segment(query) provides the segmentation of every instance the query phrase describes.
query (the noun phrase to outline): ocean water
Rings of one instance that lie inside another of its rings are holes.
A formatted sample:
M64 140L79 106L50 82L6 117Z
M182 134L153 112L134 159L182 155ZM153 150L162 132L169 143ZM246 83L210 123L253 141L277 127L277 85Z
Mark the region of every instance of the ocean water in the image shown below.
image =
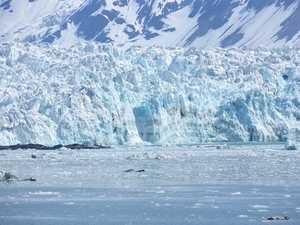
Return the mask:
M264 144L253 143L249 144L215 144L168 146L133 146L121 147L117 146L110 149L88 150L71 150L65 149L49 151L41 151L33 149L0 152L0 172L10 172L18 177L18 180L0 183L0 224L184 224L260 224L266 222L262 217L266 217L288 215L290 219L283 221L270 221L273 223L300 224L300 156L298 150L292 151L284 150L284 143L270 143ZM37 181L22 181L31 177Z

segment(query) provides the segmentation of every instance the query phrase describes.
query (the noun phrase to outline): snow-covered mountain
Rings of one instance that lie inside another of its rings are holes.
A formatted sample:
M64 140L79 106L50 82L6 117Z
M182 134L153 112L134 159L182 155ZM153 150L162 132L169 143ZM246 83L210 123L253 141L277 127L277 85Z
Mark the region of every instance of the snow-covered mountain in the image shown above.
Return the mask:
M252 49L245 47L243 49L233 48L224 49L220 48L201 50L193 48L132 47L125 51L112 44L98 44L90 42L65 49L51 44L0 44L0 139L2 145L34 143L49 145L79 143L92 145L97 144L133 144L147 142L158 144L193 143L208 141L283 141L289 138L300 140L300 49L292 48L269 49L265 47Z
M283 45L300 46L300 0L162 0L50 0L0 0L0 34L1 42L21 41L26 42L45 42L57 44L66 47L70 47L79 41L86 40L104 43L112 42L119 46L129 47L133 45L175 47L188 47L193 46L199 48L241 46L247 45L251 47L262 45L270 47L282 47Z

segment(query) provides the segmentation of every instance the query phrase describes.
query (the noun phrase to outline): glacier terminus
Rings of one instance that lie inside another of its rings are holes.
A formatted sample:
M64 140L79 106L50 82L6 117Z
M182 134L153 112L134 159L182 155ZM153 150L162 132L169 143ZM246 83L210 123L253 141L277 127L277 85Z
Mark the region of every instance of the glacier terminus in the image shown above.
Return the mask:
M34 143L48 145L80 143L90 145L111 145L144 143L161 144L173 144L223 141L228 142L239 142L256 141L261 142L284 141L289 138L299 141L300 133L300 85L300 49L288 47L272 49L265 47L250 48L246 46L242 48L217 48L201 50L194 48L133 46L127 50L121 49L113 44L103 44L92 42L85 42L69 48L65 48L45 43L37 44L8 43L0 45L0 109L0 137L3 145Z

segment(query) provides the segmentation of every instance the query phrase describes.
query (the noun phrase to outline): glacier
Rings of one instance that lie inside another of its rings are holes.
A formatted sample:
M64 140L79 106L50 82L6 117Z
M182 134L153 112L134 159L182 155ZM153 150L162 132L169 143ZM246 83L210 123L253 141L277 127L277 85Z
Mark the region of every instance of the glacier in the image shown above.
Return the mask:
M126 50L111 44L103 44L92 42L84 42L67 49L46 43L36 44L7 43L0 46L0 135L1 145L8 145L33 143L49 145L80 143L88 145L175 144L188 144L204 142L265 142L284 141L288 139L299 141L300 131L300 48L285 47L273 49L262 46L255 48L246 47L240 48L219 48L205 49L172 47L168 48L155 46L151 47L133 46Z

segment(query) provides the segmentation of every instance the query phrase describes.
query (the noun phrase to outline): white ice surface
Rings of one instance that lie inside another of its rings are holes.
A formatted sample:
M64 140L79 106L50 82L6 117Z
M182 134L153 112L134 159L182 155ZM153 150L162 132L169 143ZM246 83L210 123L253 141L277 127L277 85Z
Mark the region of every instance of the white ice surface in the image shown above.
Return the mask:
M284 151L284 143L260 145L223 145L211 144L187 146L176 146L162 147L158 146L138 147L116 147L112 149L86 150L73 151L65 149L56 151L18 150L0 152L0 170L13 173L21 179L32 177L38 180L34 182L26 181L16 181L10 184L0 183L0 220L5 224L114 224L262 224L261 218L266 217L288 215L290 220L281 222L285 224L299 225L300 211L299 207L300 191L300 170L299 166L300 158L298 151ZM145 169L145 172L123 172L128 169ZM36 159L31 158L31 154L42 155L42 158ZM155 157L159 155L165 157Z
M0 46L0 145L5 145L33 143L48 145L81 143L90 145L99 144L105 145L147 143L164 144L195 143L211 141L258 141L262 142L273 141L285 141L288 137L299 142L300 132L300 89L299 85L300 75L300 50L295 48L270 49L263 47L252 49L246 48L214 49L200 50L192 48L133 47L125 51L113 45L96 44L89 42L67 49L49 45L9 44Z

